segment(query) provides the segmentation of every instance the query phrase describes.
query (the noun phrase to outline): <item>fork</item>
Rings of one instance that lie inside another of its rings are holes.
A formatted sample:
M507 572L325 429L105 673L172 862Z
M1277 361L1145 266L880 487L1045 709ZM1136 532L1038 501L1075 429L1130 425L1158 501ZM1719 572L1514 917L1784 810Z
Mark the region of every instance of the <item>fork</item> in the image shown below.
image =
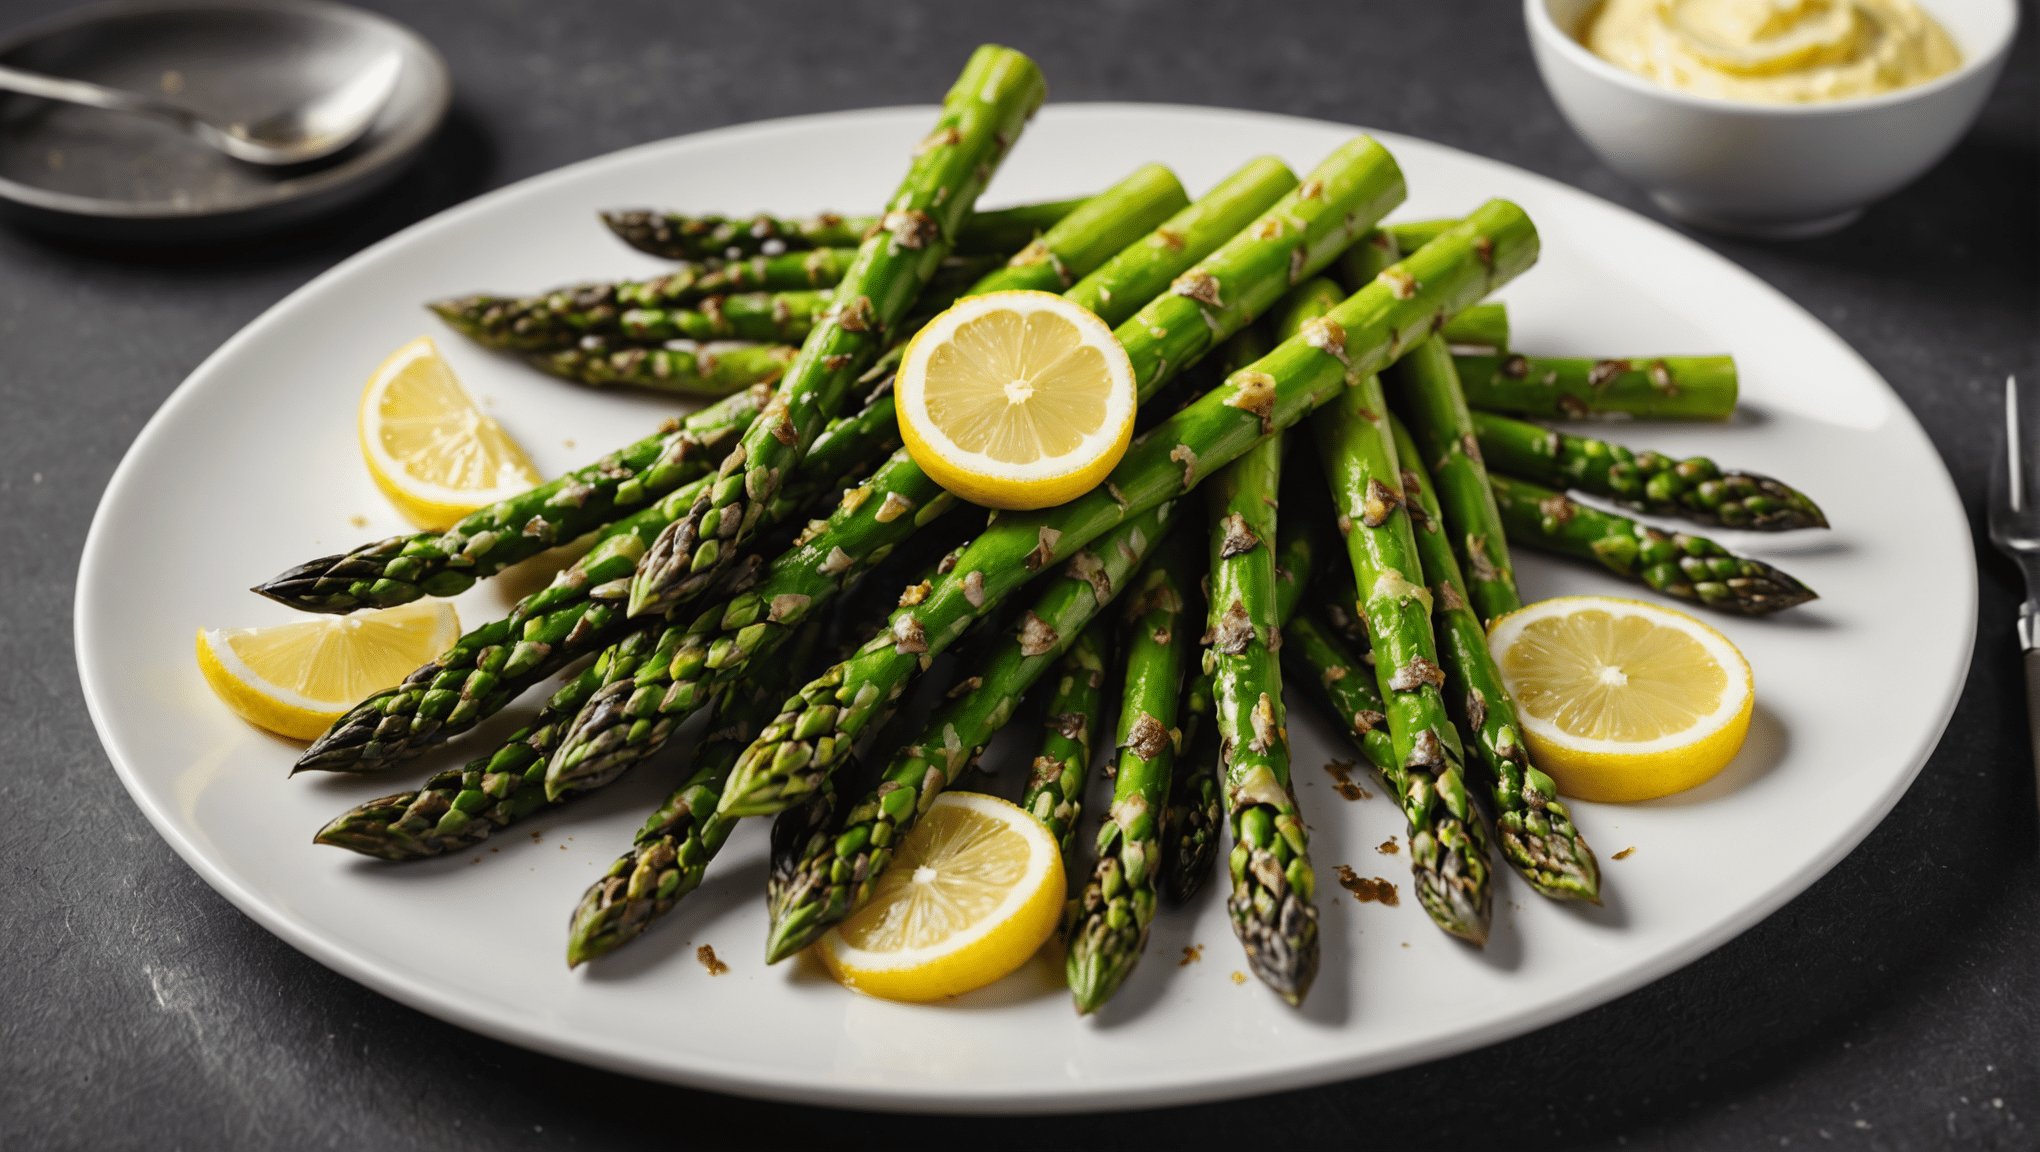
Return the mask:
M2040 439L2035 426L2040 420L2040 403L2022 404L2016 377L2008 375L2005 386L2006 436L2000 466L1993 471L1988 511L1989 531L1994 544L2022 568L2027 592L2019 612L2017 631L2023 655L2029 726L2035 761L2036 786L2040 786L2040 599L2040 507L2040 474L2031 453Z

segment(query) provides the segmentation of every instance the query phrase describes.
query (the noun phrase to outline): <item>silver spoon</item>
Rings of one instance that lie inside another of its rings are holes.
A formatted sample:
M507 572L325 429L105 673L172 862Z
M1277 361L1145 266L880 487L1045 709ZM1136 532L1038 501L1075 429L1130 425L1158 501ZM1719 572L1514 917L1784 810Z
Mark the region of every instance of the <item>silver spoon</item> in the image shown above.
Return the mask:
M328 156L356 140L365 132L394 89L402 67L401 54L391 50L339 87L252 124L221 125L178 103L74 79L54 77L0 65L0 89L71 103L150 116L169 124L233 158L255 164L277 166L298 164Z

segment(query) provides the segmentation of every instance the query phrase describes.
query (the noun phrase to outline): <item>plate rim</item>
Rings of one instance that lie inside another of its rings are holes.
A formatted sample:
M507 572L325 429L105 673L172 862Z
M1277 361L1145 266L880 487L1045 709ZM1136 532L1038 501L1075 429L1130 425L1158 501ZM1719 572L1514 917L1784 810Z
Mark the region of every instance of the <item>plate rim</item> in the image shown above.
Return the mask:
M1290 1059L1245 1076L1162 1077L1089 1093L1043 1090L991 1093L972 1086L918 1085L909 1090L887 1083L794 1085L731 1074L706 1061L685 1068L612 1044L605 1049L561 1033L504 1021L403 973L389 972L273 910L211 862L141 787L134 768L116 750L102 702L89 686L99 663L90 654L93 627L87 616L88 585L103 564L106 510L134 479L143 448L163 436L169 417L194 397L193 382L230 357L288 303L392 249L490 208L496 201L576 178L586 170L687 142L803 129L822 121L931 113L934 105L894 105L760 120L641 143L526 177L425 218L342 260L276 301L201 361L152 413L122 456L97 503L81 552L73 601L74 659L94 731L128 794L172 849L216 891L262 927L328 968L423 1013L506 1043L626 1075L748 1097L860 1110L953 1114L1072 1114L1212 1102L1316 1086L1424 1063L1509 1039L1598 1007L1682 968L1746 931L1813 885L1862 842L1907 792L1941 741L1968 681L1977 637L1974 626L1963 631L1957 673L1945 687L1926 737L1888 793L1796 873L1706 931L1576 995L1470 1022L1386 1054L1363 1054L1340 1060ZM1287 123L1372 135L1392 149L1403 140L1505 168L1538 184L1592 201L1690 246L1813 326L1883 390L1938 463L1936 490L1956 510L1963 507L1947 465L1911 408L1875 368L1808 310L1753 272L1657 221L1580 188L1512 164L1422 138L1313 117L1172 103L1099 101L1050 105L1043 113L1076 117L1152 113ZM1975 620L1978 592L1974 539L1966 514L1953 520L1970 547L1957 550L1963 573L1958 617Z

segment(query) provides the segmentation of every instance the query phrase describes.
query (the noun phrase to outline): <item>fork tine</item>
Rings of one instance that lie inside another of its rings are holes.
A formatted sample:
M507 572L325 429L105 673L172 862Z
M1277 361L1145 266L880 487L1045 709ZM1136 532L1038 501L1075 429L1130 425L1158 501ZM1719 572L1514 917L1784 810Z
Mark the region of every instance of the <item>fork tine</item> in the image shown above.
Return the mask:
M2025 484L2022 466L2021 440L2015 375L2008 375L2005 388L2006 435L2010 505L2013 512L2024 511Z

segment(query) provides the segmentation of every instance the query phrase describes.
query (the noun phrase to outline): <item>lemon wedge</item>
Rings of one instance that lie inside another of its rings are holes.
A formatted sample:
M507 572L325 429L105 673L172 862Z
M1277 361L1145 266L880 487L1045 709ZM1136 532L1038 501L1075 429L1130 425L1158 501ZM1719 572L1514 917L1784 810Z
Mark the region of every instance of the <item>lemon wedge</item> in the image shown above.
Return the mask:
M945 791L905 837L869 902L816 943L825 966L844 985L883 999L922 1002L950 998L993 983L1023 965L1053 933L1061 915L1065 893L1064 874L1056 841L1043 825L1019 807L993 796Z
M460 635L459 621L451 603L429 599L381 611L365 611L343 616L323 616L275 626L249 629L199 629L196 639L197 660L208 685L232 711L257 727L300 740L313 740L364 697L399 684L410 672L447 649Z
M895 382L898 418L903 440L916 463L945 489L964 499L993 508L1027 510L1062 504L1097 486L1120 460L1130 442L1137 400L1133 366L1107 324L1088 309L1048 292L1006 291L965 298L927 324L907 346Z
M483 414L456 379L429 337L421 337L391 354L372 375L362 394L358 422L361 449L373 480L406 518L423 530L445 530L470 513L532 488L541 479L524 453L495 420Z
M1493 621L1489 645L1509 693L1515 698L1533 759L1567 796L1594 801L1636 801L1680 792L1710 779L1733 759L1747 735L1754 703L1753 675L1745 658L1721 633L1691 616L1651 604L1619 598L1584 596L1543 600Z

